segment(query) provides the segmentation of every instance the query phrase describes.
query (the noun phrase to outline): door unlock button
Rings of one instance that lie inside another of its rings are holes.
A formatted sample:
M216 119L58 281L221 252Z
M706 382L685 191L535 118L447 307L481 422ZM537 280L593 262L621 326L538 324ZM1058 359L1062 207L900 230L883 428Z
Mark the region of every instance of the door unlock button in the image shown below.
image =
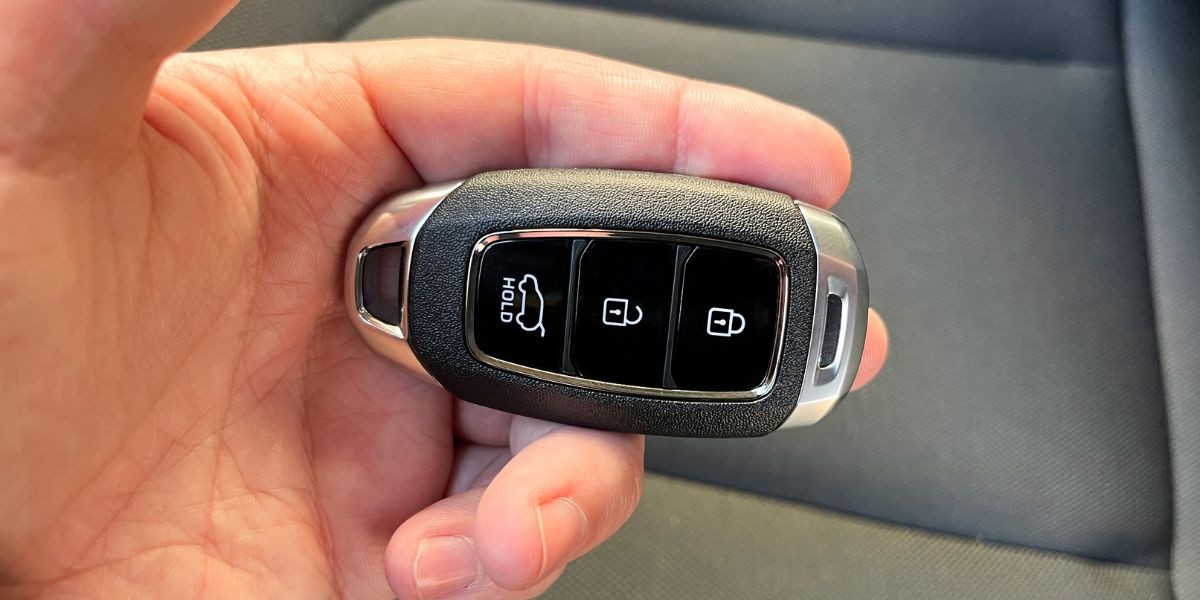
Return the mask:
M607 382L654 387L662 387L674 275L675 246L670 242L599 239L590 242L580 258L578 273L577 303L571 347L574 364L581 376Z

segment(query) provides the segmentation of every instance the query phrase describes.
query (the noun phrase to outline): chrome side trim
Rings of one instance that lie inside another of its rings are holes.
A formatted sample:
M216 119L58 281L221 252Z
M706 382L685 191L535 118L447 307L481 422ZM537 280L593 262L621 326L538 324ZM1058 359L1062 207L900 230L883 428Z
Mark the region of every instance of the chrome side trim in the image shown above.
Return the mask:
M397 194L381 203L367 218L353 237L350 245L345 272L345 301L351 321L360 334L375 351L429 380L434 380L419 363L408 344L408 299L410 287L409 276L411 272L412 250L419 232L429 216L445 197L463 182L456 181ZM399 325L388 324L376 318L366 310L361 289L363 260L368 250L376 246L405 242L404 269L399 300L401 312Z
M819 421L848 393L857 372L865 340L869 300L867 276L860 254L845 225L832 214L796 201L807 223L816 254L816 284L813 320L805 377L796 408L780 428L807 426ZM820 366L826 324L828 299L832 295L842 299L842 314L837 349L829 366Z
M500 369L562 384L623 394L686 400L752 400L767 395L773 388L777 378L786 323L788 290L787 268L783 258L773 251L753 245L679 234L612 230L559 228L553 229L519 230L492 233L478 240L472 251L467 278L465 309L466 339L470 352L480 361ZM779 271L780 278L772 362L762 382L751 390L719 392L658 388L614 383L533 368L494 357L483 352L475 343L474 328L475 299L483 253L490 244L500 241L525 238L566 238L571 239L608 238L668 241L691 245L725 248L764 256L774 261Z

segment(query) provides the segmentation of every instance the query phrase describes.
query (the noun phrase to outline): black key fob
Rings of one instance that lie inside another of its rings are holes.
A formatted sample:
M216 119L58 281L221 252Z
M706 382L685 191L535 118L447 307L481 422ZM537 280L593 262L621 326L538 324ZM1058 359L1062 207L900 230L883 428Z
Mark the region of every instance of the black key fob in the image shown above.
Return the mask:
M463 181L400 194L381 203L353 238L347 262L346 299L353 324L376 351L409 369L423 373L465 401L551 421L613 431L692 437L745 437L817 422L849 391L863 349L868 301L867 278L857 249L841 220L782 194L748 186L679 175L590 169L529 169L484 173Z

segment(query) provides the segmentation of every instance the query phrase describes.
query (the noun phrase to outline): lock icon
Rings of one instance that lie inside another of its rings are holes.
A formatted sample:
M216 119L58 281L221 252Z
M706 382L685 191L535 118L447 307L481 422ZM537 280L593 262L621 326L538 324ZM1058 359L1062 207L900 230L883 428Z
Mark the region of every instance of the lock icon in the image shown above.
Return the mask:
M744 331L745 327L745 319L743 315L731 309L716 307L711 307L708 313L707 324L707 332L709 336L724 337L731 337Z

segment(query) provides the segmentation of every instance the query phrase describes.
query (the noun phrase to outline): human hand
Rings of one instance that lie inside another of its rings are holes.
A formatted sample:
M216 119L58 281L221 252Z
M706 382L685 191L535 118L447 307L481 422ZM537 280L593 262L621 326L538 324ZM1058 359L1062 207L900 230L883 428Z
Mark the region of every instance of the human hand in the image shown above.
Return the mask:
M0 495L0 596L327 597L399 597L529 597L547 588L569 562L608 538L631 513L641 490L643 438L554 425L466 404L371 353L346 321L340 295L343 252L354 227L376 200L389 193L492 169L528 166L588 166L670 171L751 183L828 208L848 184L850 157L837 131L807 113L740 90L693 81L574 53L515 45L429 40L274 48L165 57L193 42L232 3L197 0L9 0L0 6L0 316L0 464L7 478ZM877 373L886 352L886 333L873 313L859 384Z

